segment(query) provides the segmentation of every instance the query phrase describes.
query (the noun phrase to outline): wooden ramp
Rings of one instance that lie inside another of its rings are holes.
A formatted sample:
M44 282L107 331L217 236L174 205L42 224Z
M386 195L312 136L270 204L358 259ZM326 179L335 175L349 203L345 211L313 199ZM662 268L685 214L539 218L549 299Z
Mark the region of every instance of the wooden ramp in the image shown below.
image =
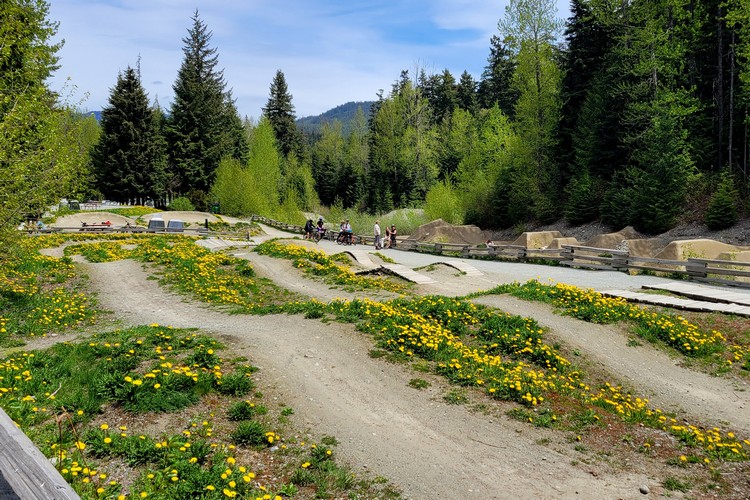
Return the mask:
M743 293L731 290L712 288L695 284L678 282L670 282L666 283L653 285L645 285L641 288L656 290L664 290L690 298L703 301L732 304L738 304L746 306L750 306L750 293Z
M630 302L635 302L684 310L703 312L715 312L735 314L745 316L750 316L750 306L728 303L721 303L668 296L621 290L608 290L606 291L601 291L602 295L610 297L618 297L623 298Z
M243 247L254 246L257 244L250 240L229 240L221 238L208 238L196 241L196 245L201 246L211 251L219 251L227 248L236 247Z
M427 276L420 274L409 268L400 264L382 264L381 267L391 273L401 277L409 281L419 284L432 284L437 283L435 280Z
M361 265L368 269L374 269L378 267L371 259L368 251L355 249L347 249L343 251L350 255Z
M468 276L481 276L484 274L472 265L460 260L449 260L440 262L454 268L464 273Z

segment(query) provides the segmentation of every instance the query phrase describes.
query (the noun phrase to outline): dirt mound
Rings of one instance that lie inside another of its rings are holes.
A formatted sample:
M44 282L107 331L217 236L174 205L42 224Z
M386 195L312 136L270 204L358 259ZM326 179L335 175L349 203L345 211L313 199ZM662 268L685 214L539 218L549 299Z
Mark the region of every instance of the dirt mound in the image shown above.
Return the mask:
M643 239L630 239L624 241L623 249L627 249L631 255L639 257L653 257L665 248L669 241L661 238L645 238Z
M576 237L557 237L552 239L547 248L552 249L561 249L565 245L580 245Z
M80 212L79 213L63 216L58 218L49 226L53 227L59 227L63 228L80 227L83 223L90 224L100 224L104 222L110 222L112 226L123 226L127 224L135 225L135 220L127 217L109 212Z
M524 232L512 243L515 245L519 245L528 248L534 248L539 249L548 247L555 238L562 238L562 234L558 231L542 231L540 232Z
M412 241L429 242L452 243L477 244L485 242L488 238L485 232L473 225L466 225L458 226L450 224L441 219L438 219L418 227L407 239Z
M629 240L640 239L644 237L631 226L627 226L619 231L612 233L600 234L595 236L584 243L585 246L600 248L616 249L623 245L624 240Z
M670 243L660 252L656 256L656 258L675 260L686 260L691 257L695 258L714 259L718 258L720 254L742 251L748 249L745 247L740 247L707 239L694 239L692 240L684 240L674 241Z

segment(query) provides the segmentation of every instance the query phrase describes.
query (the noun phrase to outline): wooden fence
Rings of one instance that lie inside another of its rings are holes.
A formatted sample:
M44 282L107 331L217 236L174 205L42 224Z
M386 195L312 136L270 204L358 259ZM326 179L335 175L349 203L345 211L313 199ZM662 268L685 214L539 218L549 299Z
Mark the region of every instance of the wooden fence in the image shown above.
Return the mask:
M685 260L660 259L630 255L628 251L575 245L564 245L558 249L535 249L519 245L503 244L490 246L435 242L431 243L405 239L398 241L397 248L402 250L456 257L540 263L545 262L574 268L626 272L651 272L711 283L743 287L750 287L750 263L724 260L692 258ZM285 223L259 216L253 216L252 220L263 223L282 230L303 234L304 227ZM374 244L374 236L356 235L357 242L370 245ZM338 231L327 231L326 239L335 240Z
M32 442L15 424L4 411L0 408L0 498L6 499L40 499L71 500L80 498L50 462Z

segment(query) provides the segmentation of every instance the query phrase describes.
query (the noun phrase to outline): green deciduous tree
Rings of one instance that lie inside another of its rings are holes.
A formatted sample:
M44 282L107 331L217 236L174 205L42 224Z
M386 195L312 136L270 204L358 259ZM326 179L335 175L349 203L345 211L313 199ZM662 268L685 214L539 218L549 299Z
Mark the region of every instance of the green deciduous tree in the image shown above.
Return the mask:
M517 62L512 83L519 96L515 106L515 127L524 145L525 157L519 157L514 170L515 183L524 191L523 195L531 197L527 206L536 218L548 222L556 218L559 207L556 202L562 190L561 180L554 155L556 150L557 130L560 114L560 71L555 56L554 40L562 23L555 17L556 5L552 0L511 0L506 9L506 16L497 24Z
M116 85L112 88L107 106L102 111L101 125L102 131L100 139L92 153L92 167L96 177L96 187L107 198L119 201L142 199L162 200L166 192L166 146L159 127L159 118L150 106L139 75L135 69L128 67L124 72L119 74Z
M40 0L5 0L0 7L0 242L6 242L14 233L15 227L26 213L41 213L47 206L65 195L71 194L85 175L86 156L82 154L77 137L82 122L70 121L71 111L56 104L58 96L46 87L45 81L56 68L59 44L50 43L57 30L57 24L48 20L49 4Z

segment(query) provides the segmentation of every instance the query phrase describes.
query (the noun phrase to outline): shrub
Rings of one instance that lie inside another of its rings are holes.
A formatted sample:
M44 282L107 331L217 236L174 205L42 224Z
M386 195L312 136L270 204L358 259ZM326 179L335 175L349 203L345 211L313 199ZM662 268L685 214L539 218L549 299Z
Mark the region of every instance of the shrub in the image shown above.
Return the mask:
M441 219L452 224L462 224L464 219L460 206L459 200L451 183L446 180L436 184L428 191L425 201L424 212L430 220L434 220Z
M173 200L169 206L170 210L177 211L191 211L195 210L195 207L191 201L186 197L178 197Z
M716 230L725 229L733 226L737 221L738 217L736 203L738 193L735 188L733 178L728 171L724 171L721 175L719 185L711 198L707 209L705 221L709 229Z

